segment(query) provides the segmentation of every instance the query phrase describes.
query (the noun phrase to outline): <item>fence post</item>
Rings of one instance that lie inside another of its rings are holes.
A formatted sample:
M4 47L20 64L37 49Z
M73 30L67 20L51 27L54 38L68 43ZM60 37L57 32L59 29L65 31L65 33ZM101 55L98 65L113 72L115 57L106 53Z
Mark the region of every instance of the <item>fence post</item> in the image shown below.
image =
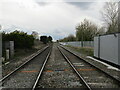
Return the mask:
M120 33L118 33L118 63L120 67Z
M100 58L100 34L98 37L98 58Z

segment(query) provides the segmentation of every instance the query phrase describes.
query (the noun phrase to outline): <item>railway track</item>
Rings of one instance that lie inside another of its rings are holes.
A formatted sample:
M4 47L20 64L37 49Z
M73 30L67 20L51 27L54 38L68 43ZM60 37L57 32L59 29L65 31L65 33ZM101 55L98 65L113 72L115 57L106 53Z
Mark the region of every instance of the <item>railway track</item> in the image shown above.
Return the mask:
M70 64L74 69L76 73L78 73L79 76L85 84L89 89L98 88L120 88L120 81L117 79L108 74L96 66L89 63L82 59L78 56L70 51L66 49L62 46L60 46L59 49L64 57Z
M38 74L41 73L45 64L45 63L49 57L51 49L51 46L48 46L44 48L38 52L37 53L37 54L28 60L13 71L4 77L0 80L0 83L2 83L2 87L3 89L6 88L34 88L34 84L35 86L34 81L35 83L37 79L35 78L40 75Z
M40 88L62 88L60 87L65 88L79 88L87 90L91 90L91 89L88 84L87 84L76 70L72 65L70 62L65 60L63 55L64 55L59 49L57 46L59 45L54 45L53 48L52 53L49 60L46 65L46 67L44 63L44 67L45 67L44 71L42 70L38 76L38 77L34 86L33 90ZM41 73L43 73L42 75L41 77Z
M59 81L61 81L62 84L59 86L64 87L65 84L68 89L72 81L72 84L76 83L76 81L80 83L76 85L74 85L71 87L84 88L88 90L92 90L95 88L120 88L120 81L116 79L110 75L106 73L100 69L85 61L78 56L61 46L56 45L52 45L55 46L56 50L53 52L52 46L48 46L44 48L40 51L33 57L17 68L9 74L2 79L0 81L3 85L3 89L10 88L29 88L33 90L40 88L41 88L41 84L39 83L43 82L40 80L43 79L45 83L43 83L43 85L48 84L49 86L50 82L46 82L50 80L52 83L53 81L55 82L50 84L56 87L59 83ZM46 76L43 74L47 73ZM52 51L52 55L51 56L51 51ZM48 73L45 71L49 71ZM58 83L56 84L55 84L56 82ZM57 70L59 69L60 71ZM63 75L62 77L60 76ZM62 82L65 81L64 83ZM59 78L57 77L61 77ZM55 56L56 55L58 56ZM53 61L50 61L51 60ZM54 84L56 85L53 85ZM46 89L46 86L45 87Z
M40 70L38 75L32 88L32 90L35 90L39 80L40 79L45 66L48 60L51 53L51 50L50 50L42 66L41 70Z
M82 82L82 84L84 84L88 90L93 90L91 88L86 82L77 70L71 62L67 57L60 49L58 46L58 48L59 50L63 56L67 61L73 69L78 76Z

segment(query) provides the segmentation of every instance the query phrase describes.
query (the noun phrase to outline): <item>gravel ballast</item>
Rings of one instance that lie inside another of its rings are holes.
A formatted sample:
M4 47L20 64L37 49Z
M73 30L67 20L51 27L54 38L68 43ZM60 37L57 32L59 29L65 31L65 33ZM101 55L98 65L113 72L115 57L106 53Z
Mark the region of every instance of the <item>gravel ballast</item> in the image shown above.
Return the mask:
M35 82L35 80L43 63L46 57L46 56L48 53L50 49L49 47L48 49L47 49L40 54L32 60L26 65L12 75L7 79L4 81L3 86L5 88L32 88L32 87Z
M10 60L11 61L7 62L7 65L3 65L2 68L2 77L6 76L8 74L14 70L16 70L14 69L18 67L25 62L30 58L32 57L39 51L43 48L45 47L45 45L41 47L40 47L38 51L35 52L30 55L23 58L22 56L20 59ZM19 55L19 57L20 57L20 56Z
M83 60L78 58L72 54L62 48L61 49L64 53L70 60L76 68L78 71L89 85L90 85L91 88L120 88L119 84L114 80L109 77L108 76L97 69L83 61Z
M86 56L82 54L76 50L72 48L64 46L64 48L65 48L70 51L74 53L86 61L92 64L97 66L97 67L101 69L107 73L111 75L115 78L119 80L120 80L120 69L115 68L114 70L114 68L110 68L106 65L102 63L98 62L99 61L101 60L97 60L97 61L91 58L92 57L88 58L90 56ZM112 66L108 64L108 65L112 67ZM63 46L63 45L62 44L62 46Z
M51 55L46 65L41 78L39 81L38 86L37 84L37 88L85 88L84 84L83 86L79 78L75 72L73 70L69 64L64 58L60 52L57 47L58 45L59 44L54 44L53 46Z

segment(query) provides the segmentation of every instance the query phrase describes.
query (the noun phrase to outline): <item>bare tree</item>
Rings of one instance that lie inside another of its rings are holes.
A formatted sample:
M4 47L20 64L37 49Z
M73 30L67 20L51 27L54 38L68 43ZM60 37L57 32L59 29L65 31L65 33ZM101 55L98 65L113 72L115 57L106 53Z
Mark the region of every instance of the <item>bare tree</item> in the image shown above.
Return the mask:
M103 12L102 10L102 15L105 22L106 23L107 33L111 33L118 32L118 2L114 2L112 1L110 2L106 2L104 8Z
M72 41L76 41L76 37L72 34L69 34L68 36L64 38L59 40L61 42L67 42Z
M95 36L101 33L98 33L101 31L98 31L98 26L92 22L86 19L84 19L84 21L80 23L80 24L76 26L76 37L78 41L89 41L93 40L94 36ZM100 28L99 30L101 30Z

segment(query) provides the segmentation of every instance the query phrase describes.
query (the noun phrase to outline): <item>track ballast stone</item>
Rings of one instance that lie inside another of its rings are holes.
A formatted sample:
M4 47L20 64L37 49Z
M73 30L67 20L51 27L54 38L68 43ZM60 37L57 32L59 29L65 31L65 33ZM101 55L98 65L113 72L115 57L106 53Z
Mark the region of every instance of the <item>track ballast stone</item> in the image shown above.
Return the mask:
M78 71L82 76L88 84L88 86L89 84L91 88L120 88L119 84L114 80L106 75L106 74L93 67L93 66L87 63L83 60L78 58L69 52L62 48L61 49L64 53L70 60L74 65Z
M23 67L18 71L16 72L7 79L4 81L3 86L5 88L14 88L12 89L17 88L32 88L32 87L35 82L35 80L43 63L50 49L49 47L48 49L47 49L42 53L29 62L28 63L28 64Z
M73 70L67 61L65 60L60 52L57 47L59 45L55 44L53 46L51 55L46 65L43 73L41 79L40 79L38 84L37 87L38 88L85 88L84 84L83 86L82 83L80 81L79 77L77 75Z

